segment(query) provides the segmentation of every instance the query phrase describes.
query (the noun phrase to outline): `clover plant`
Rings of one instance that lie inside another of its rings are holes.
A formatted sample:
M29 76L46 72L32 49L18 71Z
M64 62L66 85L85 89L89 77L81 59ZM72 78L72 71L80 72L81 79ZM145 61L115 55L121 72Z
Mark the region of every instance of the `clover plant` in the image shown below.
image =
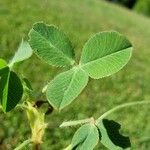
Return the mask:
M38 108L44 103L49 103L47 113L52 111L53 108L59 111L61 111L77 98L77 97L88 84L89 78L96 79L100 79L111 75L117 72L127 64L132 54L132 45L126 37L115 31L107 31L98 33L91 37L84 45L79 62L76 62L74 49L71 43L65 34L61 30L54 26L45 24L42 22L35 23L29 33L29 42L23 40L13 58L12 58L8 64L4 59L0 59L0 98L1 108L5 114L6 113L16 108L19 108L25 111L31 128L31 138L25 141L14 150L18 150L29 144L35 149L39 149L43 141L43 137L48 124L45 121L45 113ZM80 120L64 122L60 125L60 128L72 126L81 125L74 135L70 145L63 150L93 150L98 143L100 142L106 147L111 150L117 150L130 149L131 145L129 137L123 136L119 132L121 125L114 121L106 119L108 115L116 111L125 107L141 104L146 104L150 101L143 101L139 102L133 102L124 104L116 107L105 113L97 119L92 118ZM70 69L57 75L57 76L44 87L41 93L46 94L47 102L39 101L34 101L36 98L33 93L33 89L29 81L21 76L19 77L14 71L13 66L17 63L25 60L32 56L33 53L37 55L41 60L50 65L57 67L65 67ZM23 101L19 100L23 99Z

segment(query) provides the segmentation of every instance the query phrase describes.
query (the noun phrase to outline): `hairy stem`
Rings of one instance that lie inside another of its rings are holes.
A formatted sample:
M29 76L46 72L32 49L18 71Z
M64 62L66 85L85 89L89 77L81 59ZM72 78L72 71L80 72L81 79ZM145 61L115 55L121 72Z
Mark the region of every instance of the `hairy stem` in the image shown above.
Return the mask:
M111 109L105 113L100 117L98 118L96 122L98 122L105 118L109 115L115 112L116 111L117 111L123 108L137 105L150 104L150 101L137 101L135 102L131 102L120 105L117 106Z
M70 121L64 122L60 125L61 129L63 127L75 126L81 124L89 123L94 122L94 118L92 117L93 118L83 119L84 120Z
M40 150L40 144L33 144L32 150Z
M31 139L29 139L27 140L22 143L17 147L13 150L20 150L24 147L31 143L32 143Z

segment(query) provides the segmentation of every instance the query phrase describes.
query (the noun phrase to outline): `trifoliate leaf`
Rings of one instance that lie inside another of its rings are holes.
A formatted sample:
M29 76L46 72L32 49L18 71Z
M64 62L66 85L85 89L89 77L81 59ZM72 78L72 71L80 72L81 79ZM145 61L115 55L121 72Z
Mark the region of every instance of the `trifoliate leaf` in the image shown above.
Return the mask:
M73 150L93 150L96 145L98 144L99 138L99 133L97 127L93 124L86 124L82 126L81 126L76 132L73 137L71 145L72 149Z
M8 67L6 67L0 70L0 78L1 76L0 83L0 101L4 112L7 112L13 109L21 99L22 97L23 92L23 88L20 80L17 75L17 74L12 71L10 71Z
M48 85L46 94L49 102L55 109L59 109L60 110L62 109L73 101L81 92L87 84L88 82L88 76L84 71L77 67L75 67L70 70L60 74L53 79Z
M10 62L10 66L14 66L12 65L18 62L20 62L27 59L32 56L33 52L28 42L22 40L22 42L21 42L19 47L17 51L14 56Z
M0 58L0 69L1 69L7 66L7 62L4 60Z
M131 56L132 50L132 46L130 42L123 36L120 34L116 32L102 32L97 34L91 38L89 40L85 45L81 56L80 64L84 70L88 73L91 78L93 78L98 79L103 77L108 76L115 73L121 69L122 67L126 65L129 60Z
M97 122L97 126L99 130L101 135L101 139L100 140L102 144L106 147L111 150L121 150L130 149L131 145L129 137L123 136L119 133L119 131L121 127L121 125L116 122L112 120L103 119L102 121Z
M60 31L57 27L50 25L52 26L42 23L38 23L34 24L32 29L30 30L29 35L30 39L29 42L36 55L47 63L51 65L58 66L69 66L74 64L74 53L73 48L69 40L64 34L64 33Z

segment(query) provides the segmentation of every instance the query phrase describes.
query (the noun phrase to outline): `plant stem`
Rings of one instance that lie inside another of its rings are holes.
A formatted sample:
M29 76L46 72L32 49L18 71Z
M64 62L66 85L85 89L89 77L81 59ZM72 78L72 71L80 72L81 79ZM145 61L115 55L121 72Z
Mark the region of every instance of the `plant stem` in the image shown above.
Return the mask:
M16 109L27 109L28 107L24 104L17 104Z
M22 143L17 147L13 150L20 150L24 147L31 143L32 142L31 139L29 139L27 140Z
M137 101L135 102L131 102L116 106L116 107L111 109L105 113L100 117L98 118L96 122L98 122L105 118L109 115L115 112L116 111L117 111L123 108L137 105L150 104L150 101Z
M138 139L139 143L149 142L150 141L150 137L145 137L141 138L139 141Z
M75 126L81 124L89 123L94 122L94 118L93 117L91 118L81 120L73 121L64 122L60 125L61 129L63 127Z
M40 150L40 144L33 144L32 150Z
M105 113L100 117L98 118L96 122L98 122L105 118L112 113L119 110L120 109L127 107L138 105L146 104L150 104L150 101L138 101L134 102L131 102L123 104L111 109ZM89 118L87 119L86 119L74 121L63 122L60 126L60 127L64 127L75 126L80 124L91 123L89 122L94 122L94 118Z
M48 87L48 84L47 84L43 87L42 92L43 93L45 93Z
M72 146L70 145L64 149L62 150L71 150L72 148Z
M2 110L2 106L0 104L0 112Z

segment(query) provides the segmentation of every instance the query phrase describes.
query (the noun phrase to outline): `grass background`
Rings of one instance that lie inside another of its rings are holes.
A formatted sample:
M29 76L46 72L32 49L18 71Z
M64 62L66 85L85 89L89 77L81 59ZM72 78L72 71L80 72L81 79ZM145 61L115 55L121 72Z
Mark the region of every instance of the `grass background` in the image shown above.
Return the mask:
M83 119L93 116L97 118L106 111L119 104L134 101L150 100L150 58L150 19L143 16L140 16L124 8L107 3L100 0L25 0L0 0L0 57L4 58L8 60L11 58L18 46L18 45L22 38L28 39L27 34L34 22L41 21L50 24L54 24L62 29L69 37L75 49L77 61L79 60L82 48L88 38L98 32L106 30L115 30L127 36L134 46L134 50L132 58L128 65L121 71L109 77L98 80L90 80L88 86L74 102L60 113L54 112L46 118L49 125L49 127L44 138L44 142L42 146L44 150L58 150L67 146L71 141L73 135L77 128L71 128L59 129L58 126L65 120ZM150 106L141 106L137 107L124 109L111 115L108 119L113 119L122 124L122 128L121 132L130 136L132 144L132 149L146 150L150 149L150 123L149 114ZM26 115L20 111L12 111L6 115L1 112L0 117L0 150L11 150L24 140L30 137L30 129L27 123ZM32 82L34 89L39 93L45 83L50 80L57 74L63 70L46 65L35 56L31 57L33 58L15 67L17 72L21 74L23 73ZM106 148L99 144L95 149L100 149L105 150ZM29 149L28 147L24 149Z

